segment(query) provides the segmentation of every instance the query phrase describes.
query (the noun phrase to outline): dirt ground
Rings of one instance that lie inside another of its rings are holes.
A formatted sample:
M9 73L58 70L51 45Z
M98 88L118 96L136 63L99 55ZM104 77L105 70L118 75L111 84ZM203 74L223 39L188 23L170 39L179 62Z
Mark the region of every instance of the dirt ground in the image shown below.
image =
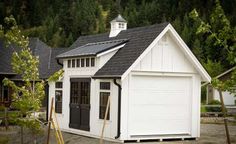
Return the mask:
M201 136L198 140L184 141L177 141L157 142L143 142L139 144L225 144L226 142L226 138L225 134L224 125L214 124L201 124ZM63 136L65 143L66 144L99 144L99 140L94 138L91 138L73 134L63 132ZM15 132L11 132L11 131L6 134L0 131L0 144L5 144L3 143L10 144L16 144L20 143L20 137L19 133ZM236 144L236 128L235 124L234 126L230 125L229 128L231 136L231 142L232 144ZM31 144L33 143L32 137L34 137L30 134L25 132L24 139L24 143ZM45 143L46 130L42 135L37 138L37 144ZM52 133L50 144L56 144L55 138L53 137L55 137ZM105 141L105 143L103 144L119 144L117 143ZM131 144L135 144L133 143L128 143ZM6 141L3 140L5 139Z

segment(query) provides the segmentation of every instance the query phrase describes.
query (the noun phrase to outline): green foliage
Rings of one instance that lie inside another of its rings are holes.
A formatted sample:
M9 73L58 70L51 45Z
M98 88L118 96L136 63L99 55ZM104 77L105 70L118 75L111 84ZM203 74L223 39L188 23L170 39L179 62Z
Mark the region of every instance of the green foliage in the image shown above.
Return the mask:
M7 78L3 79L3 84L12 88L13 92L12 97L12 107L13 107L20 111L14 115L12 119L18 124L25 127L31 128L32 132L37 132L39 123L35 118L30 118L35 112L39 110L41 106L41 102L44 96L44 81L39 81L39 74L38 69L39 61L37 56L33 56L28 46L28 38L23 36L21 31L20 31L14 18L11 16L5 18L5 22L10 29L5 29L1 38L5 40L9 46L11 44L21 49L13 53L12 58L12 63L11 61L13 71L21 76L24 83L22 86L17 85L12 81Z
M221 103L221 102L217 100L213 100L209 102L209 105L220 105Z
M14 18L11 16L5 18L5 24L9 27L5 29L1 28L1 34L2 34L0 38L7 42L7 45L12 45L19 48L19 51L15 51L12 56L12 60L11 63L13 71L17 74L21 76L23 83L22 85L18 85L13 81L4 77L3 84L11 88L13 92L11 96L12 102L11 106L19 111L15 112L17 113L12 114L10 119L14 123L16 123L21 126L29 128L32 132L36 134L40 131L40 124L35 116L35 112L38 112L41 106L41 102L45 96L44 89L45 84L43 80L40 80L38 67L39 65L39 61L38 57L33 55L28 45L28 38L23 36L22 32L20 31ZM48 79L52 80L57 80L63 74L62 70L53 75Z
M6 3L0 2L0 23L4 23L1 19L12 14L16 17L17 22L26 34L30 37L38 37L51 46L58 47L64 47L69 46L81 35L100 33L109 31L110 27L110 21L117 16L120 12L128 22L128 26L129 28L159 23L166 21L171 22L187 43L192 49L195 37L191 34L195 31L195 24L190 21L187 15L194 7L203 14L204 20L209 20L205 24L209 23L212 27L217 28L218 26L212 26L212 22L216 23L218 19L221 19L225 16L214 14L219 17L215 19L207 18L212 14L208 13L214 8L214 1L204 1L194 0L190 1L184 0L179 1L167 0L105 0L93 1L95 0L78 0L70 1L62 0L52 1L44 0L30 1L14 0ZM232 6L236 5L236 1L222 1L223 8L232 25L235 26L236 22L236 9ZM208 31L202 23L201 31ZM198 38L202 44L205 40L205 39L204 38ZM219 8L215 10L219 13L223 11ZM210 60L218 59L216 55ZM205 53L200 57L207 57ZM207 47L201 48L205 50L209 48Z
M47 81L52 82L53 81L57 81L61 76L62 78L62 76L64 72L64 70L62 69L56 72L51 76L47 79Z
M215 6L210 16L210 18L209 22L205 22L200 18L198 13L195 8L190 14L190 17L194 19L196 21L200 22L200 24L197 30L196 34L202 34L206 35L206 42L205 44L211 48L214 53L211 53L211 57L213 55L218 56L218 52L222 52L220 53L225 54L228 61L227 62L234 65L236 64L236 43L235 34L236 34L234 30L231 26L229 21L226 16L222 7L219 0L215 0ZM212 85L219 90L223 91L227 90L231 92L231 93L235 93L235 90L231 88L234 87L236 83L236 72L234 71L230 79L225 81L224 82L217 79L213 79L212 81ZM222 71L222 67L220 61L214 61L214 62L208 59L207 63L205 65L212 76L216 76L218 72ZM226 57L223 57L222 61L226 63L225 59L224 58Z
M218 75L223 72L223 67L221 63L222 62L213 62L212 60L208 59L206 63L204 63L204 66L207 70L211 77L214 77Z
M210 107L206 107L206 111L209 112L221 112L222 111L221 107ZM221 102L217 100L213 100L207 104L212 105L219 105L220 106Z

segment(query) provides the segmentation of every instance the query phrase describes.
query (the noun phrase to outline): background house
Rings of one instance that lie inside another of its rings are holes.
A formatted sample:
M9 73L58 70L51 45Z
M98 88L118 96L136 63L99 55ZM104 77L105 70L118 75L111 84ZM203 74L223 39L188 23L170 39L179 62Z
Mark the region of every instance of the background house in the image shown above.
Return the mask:
M213 100L217 100L220 101L220 98L218 90L212 87L213 86L209 83L204 83L202 86L208 85L206 87L207 91L206 93L207 97L206 102L207 104L213 101ZM235 94L231 93L227 91L225 91L221 94L223 94L224 104L227 106L232 106L236 105L236 99ZM224 81L230 79L231 75L231 74L236 68L236 67L234 67L230 69L217 76L216 78L222 81Z
M55 58L56 56L57 55L65 51L67 49L61 48L51 48L37 38L30 38L29 41L29 47L34 55L39 57L39 75L40 79L45 80L51 75L55 72L61 68L61 67L57 62ZM6 86L3 86L2 81L5 77L6 77L12 80L19 85L21 85L22 84L21 77L12 71L11 61L12 53L19 50L19 48L13 45L8 46L10 47L5 47L3 41L0 41L0 105L10 106L11 100L11 95L12 93L11 89ZM45 89L46 96L44 99L42 103L42 111L46 111L48 96L48 87L46 84Z
M57 56L57 59L63 61L64 76L60 81L49 83L49 96L56 99L55 104L58 121L63 131L95 137L100 137L104 116L104 109L107 103L108 97L112 98L109 110L109 114L104 136L108 139L112 140L117 139L120 141L130 140L151 139L180 138L195 138L200 136L200 94L202 81L210 82L210 77L171 25L168 23L157 24L149 26L127 29L127 23L120 15L111 22L111 29L110 33L99 34L79 37L76 42L72 45L70 50Z

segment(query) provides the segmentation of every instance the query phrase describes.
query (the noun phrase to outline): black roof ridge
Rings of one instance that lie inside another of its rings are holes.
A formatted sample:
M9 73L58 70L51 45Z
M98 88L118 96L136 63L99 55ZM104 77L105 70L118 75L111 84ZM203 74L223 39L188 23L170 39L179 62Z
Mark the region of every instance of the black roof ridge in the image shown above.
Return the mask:
M87 46L94 45L104 44L109 43L124 41L127 41L129 39L114 39L112 40L102 41L91 43L84 44ZM82 45L81 47L83 47ZM77 48L79 48L78 46Z

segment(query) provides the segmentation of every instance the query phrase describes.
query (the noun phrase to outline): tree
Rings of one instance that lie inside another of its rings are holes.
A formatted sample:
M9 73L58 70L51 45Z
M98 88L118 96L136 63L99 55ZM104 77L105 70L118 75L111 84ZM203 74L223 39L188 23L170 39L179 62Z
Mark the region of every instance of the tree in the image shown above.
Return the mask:
M199 21L201 23L200 24L197 30L197 34L201 33L207 35L207 39L210 40L212 45L222 49L222 50L227 52L227 59L229 63L235 65L236 63L236 30L232 28L229 21L225 15L224 11L221 6L219 0L215 0L215 7L211 15L210 19L210 23L208 23L202 20L199 16L199 15L195 8L190 14L190 15L195 21ZM230 138L227 123L226 114L222 93L222 91L228 91L235 94L235 89L231 89L236 85L236 71L234 70L232 74L230 79L225 81L221 81L218 79L214 78L212 81L213 86L219 91L222 107L222 111L224 115L225 128L226 132L227 140L228 144L230 144Z
M44 96L44 88L45 82L39 78L39 71L38 69L39 61L38 57L33 55L28 45L29 43L28 38L23 35L21 31L18 27L16 22L13 16L5 17L5 23L8 25L9 29L5 29L0 25L0 38L3 39L6 44L6 46L13 45L16 49L19 48L19 51L14 51L12 55L12 63L11 61L13 71L17 74L21 76L23 83L22 85L18 85L13 81L7 78L3 80L4 85L9 86L13 91L12 98L12 102L11 106L18 110L17 114L12 118L21 128L21 143L23 143L23 127L29 128L33 132L31 133L37 134L40 130L40 122L35 115L35 112L38 112L41 106L41 102ZM53 77L57 76L57 75L62 73L62 71L58 71ZM53 79L55 78L50 78Z

